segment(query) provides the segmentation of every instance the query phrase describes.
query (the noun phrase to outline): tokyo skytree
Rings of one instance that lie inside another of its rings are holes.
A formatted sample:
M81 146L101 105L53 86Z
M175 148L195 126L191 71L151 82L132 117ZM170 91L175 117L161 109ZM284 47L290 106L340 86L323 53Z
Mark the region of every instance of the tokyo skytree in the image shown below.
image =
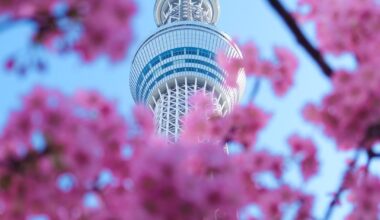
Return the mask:
M218 30L215 26L220 14L219 0L156 0L154 11L154 15L158 30L143 43L138 50L133 60L130 81L130 87L133 98L136 102L145 104L153 111L156 124L157 132L173 140L177 140L181 132L182 118L192 107L188 99L199 90L212 95L216 113L223 115L231 111L233 107L240 99L244 90L245 82L244 70L240 70L237 82L238 86L233 88L226 85L226 72L216 61L217 53L223 53L229 58L242 58L241 52L228 35Z

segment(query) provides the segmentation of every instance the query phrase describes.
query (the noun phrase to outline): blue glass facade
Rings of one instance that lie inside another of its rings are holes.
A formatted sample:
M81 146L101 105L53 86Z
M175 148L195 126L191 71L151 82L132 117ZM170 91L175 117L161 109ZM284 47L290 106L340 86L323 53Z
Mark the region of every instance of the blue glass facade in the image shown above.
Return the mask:
M142 101L147 100L148 95L152 90L154 86L167 76L169 76L175 73L188 72L195 72L212 78L216 80L220 83L222 83L224 78L224 74L222 69L215 65L209 62L202 60L190 58L186 59L179 58L172 61L167 62L156 68L159 63L164 62L168 59L174 57L185 55L198 55L211 60L215 61L216 54L212 52L204 49L192 47L180 47L182 48L177 48L166 51L155 57L144 67L139 77L138 76L137 84L143 86L136 87L136 94L140 94L137 96L138 101ZM167 71L155 78L154 79L155 74L151 71L158 71L165 70L170 67L175 66L181 65L182 64L198 64L203 67L192 67L188 65L185 67L177 68ZM211 72L205 69L208 68L214 70L214 72Z

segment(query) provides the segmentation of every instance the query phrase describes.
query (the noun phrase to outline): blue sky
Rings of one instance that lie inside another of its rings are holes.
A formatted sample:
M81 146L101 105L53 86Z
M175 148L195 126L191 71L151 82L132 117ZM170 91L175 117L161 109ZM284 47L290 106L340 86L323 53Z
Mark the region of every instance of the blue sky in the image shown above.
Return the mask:
M220 20L217 25L220 29L243 42L250 40L256 42L265 56L270 56L274 45L286 46L294 51L300 60L300 67L297 73L293 89L283 98L279 99L275 97L267 83L262 84L260 91L254 102L269 112L273 113L273 118L266 130L260 135L258 148L267 149L276 152L287 152L286 138L293 133L299 133L315 140L319 148L319 158L321 162L321 171L318 177L302 188L318 195L315 211L317 217L322 217L330 198L329 194L337 188L341 178L341 173L344 168L345 160L351 155L336 152L332 141L323 136L320 130L303 121L300 112L304 105L309 102L318 102L330 89L330 82L297 44L275 12L271 10L265 0L221 0L221 13ZM57 55L40 50L31 50L27 37L33 32L32 28L26 24L21 24L10 28L0 33L0 64L10 55L15 54L27 57L36 53L48 60L49 68L45 74L30 72L27 76L23 77L8 73L0 67L0 127L4 124L10 112L20 106L20 97L25 94L36 84L40 84L59 89L69 94L79 89L97 89L111 99L117 101L120 111L129 119L131 108L134 104L129 89L129 75L132 57L140 43L156 30L153 15L154 0L136 0L139 5L139 12L134 21L135 39L127 57L119 63L111 63L105 58L101 58L90 64L84 64L76 54ZM349 56L337 59L329 59L334 66L352 68L354 65ZM341 219L348 207L346 206L340 211L336 213L332 219ZM310 25L304 28L310 38L313 39L313 27ZM295 0L283 0L289 8L295 8ZM291 172L288 177L298 185L299 180ZM246 96L242 102L247 104L248 100ZM247 93L252 86L248 84Z

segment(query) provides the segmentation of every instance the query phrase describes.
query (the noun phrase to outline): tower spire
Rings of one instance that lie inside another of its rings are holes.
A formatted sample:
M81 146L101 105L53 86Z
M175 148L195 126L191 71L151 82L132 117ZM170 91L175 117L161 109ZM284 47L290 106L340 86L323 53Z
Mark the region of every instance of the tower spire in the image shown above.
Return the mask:
M179 21L198 21L213 24L217 22L219 15L219 4L218 0L156 0L155 11L155 16L156 24L159 26Z

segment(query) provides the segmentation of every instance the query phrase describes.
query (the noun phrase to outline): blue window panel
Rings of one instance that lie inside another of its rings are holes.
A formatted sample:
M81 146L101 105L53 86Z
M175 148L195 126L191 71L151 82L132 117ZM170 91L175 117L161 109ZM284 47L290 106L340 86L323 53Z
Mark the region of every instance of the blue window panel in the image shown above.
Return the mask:
M204 57L209 58L209 54L208 53L200 52L199 51L199 55Z
M173 65L175 63L173 62L169 62L167 63L163 65L162 64L162 69L164 69L168 67Z
M160 81L165 78L175 73L186 72L188 71L201 73L210 77L216 80L221 83L222 81L218 76L206 70L199 68L187 67L185 68L180 68L173 70L167 72L161 75L154 80L150 85L148 89L145 93L146 94L141 94L140 98L140 102L142 100L146 100L148 96L152 90L155 85ZM190 69L192 70L189 70ZM144 97L141 97L142 96ZM144 99L141 99L142 98Z
M160 61L167 59L174 56L178 56L186 54L191 54L198 55L203 57L210 58L215 60L216 55L212 52L204 49L193 47L180 47L182 48L177 48L166 51L157 56L150 61L143 69L137 81L136 93L138 94L139 90L141 91L141 87L138 86L144 81L144 77L146 77L149 73L154 67L155 66L160 63ZM205 65L219 72L222 72L219 68L213 65L203 61L186 61L185 59L185 62L196 63L203 65ZM166 68L174 64L169 64L166 66L162 68ZM151 78L151 76L148 77ZM148 79L147 82L149 81Z
M197 55L198 53L198 49L196 48L186 48L186 54L193 55Z
M185 55L183 54L185 54L184 51L179 51L177 52L173 52L173 56Z
M188 67L187 70L188 71L196 72L197 70L197 68L192 67Z
M160 55L162 60L168 59L168 58L172 57L172 54L170 49L169 51L167 51L163 53Z
M213 52L203 49L199 48L199 55L205 57L210 58L210 56L212 53Z
M151 76L150 74L146 80L146 82L148 82L153 78L154 74L151 74Z
M212 69L213 69L218 72L222 75L223 75L223 71L219 68L218 67L207 62L201 60L191 59L185 59L185 63L191 63L200 64L208 67Z
M185 49L187 48L175 48L177 49L173 49L173 56L184 55L185 53Z
M139 77L137 83L137 85L139 85L143 82L144 78L143 77Z
M186 67L186 71L193 72L199 72L206 75L211 77L213 78L217 77L218 81L223 81L222 77L223 73L219 68L207 62L201 60L191 59L183 59L185 60L181 60L173 61L163 65L161 69L164 69L178 63L194 63L203 65L211 68L218 72L221 75L216 75L209 72L205 70L198 68L190 67ZM160 76L159 75L159 79L162 79L164 76L171 75L173 71L176 72L182 72L184 71L183 67L175 70L167 72ZM152 72L146 80L146 82L150 84L149 82L151 81L154 75ZM144 91L145 87L146 86L139 86L137 90L139 95L141 91Z
M158 57L153 58L155 59L151 59L153 60L148 63L152 66L152 67L156 65L160 62L160 58Z
M147 74L150 70L151 69L150 65L146 65L142 71L144 74Z
M177 71L175 72L182 72L187 71L187 68L183 67L181 68L174 69Z

